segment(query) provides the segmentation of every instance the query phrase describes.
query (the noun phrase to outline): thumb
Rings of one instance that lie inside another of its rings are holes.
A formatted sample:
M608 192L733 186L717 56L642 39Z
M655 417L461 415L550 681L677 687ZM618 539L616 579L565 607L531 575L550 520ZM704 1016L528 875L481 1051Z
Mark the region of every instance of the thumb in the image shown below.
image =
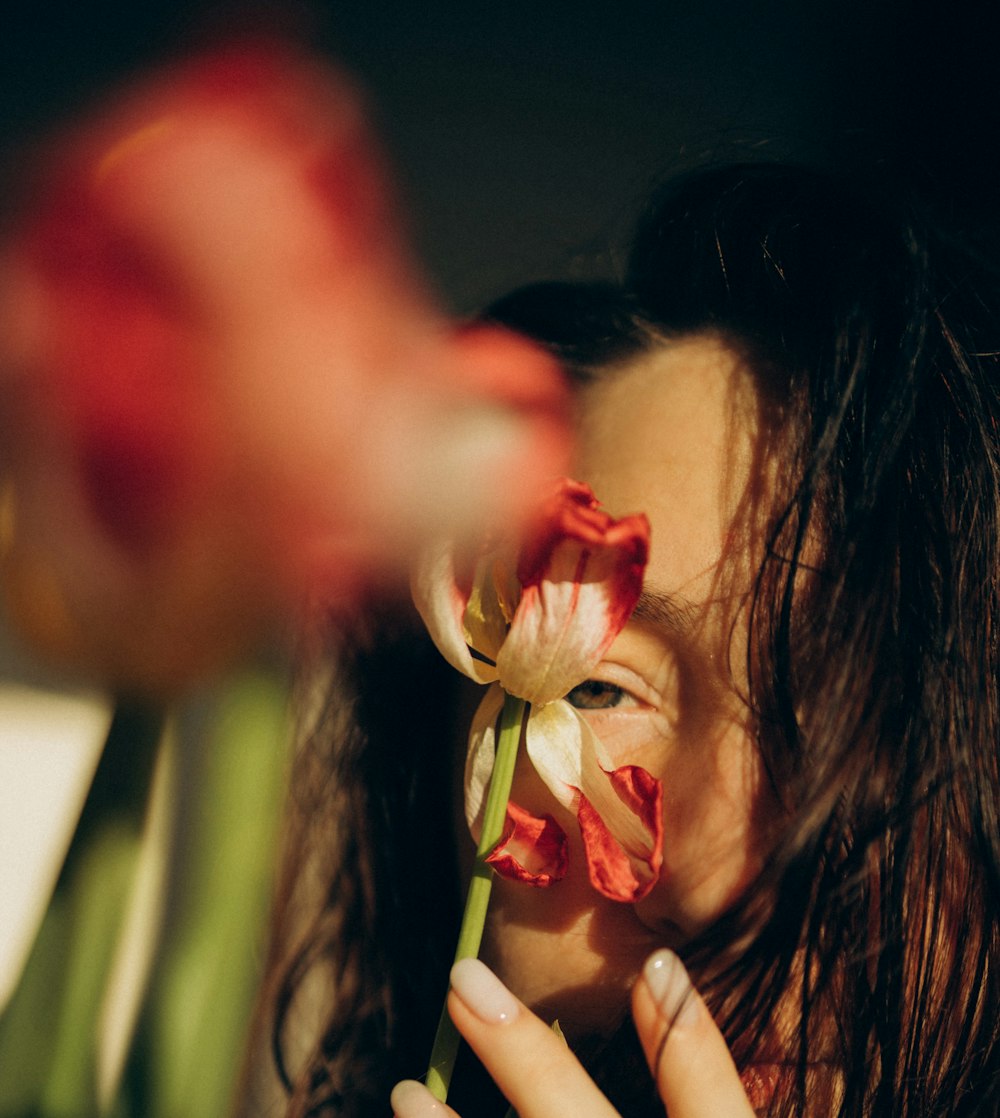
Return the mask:
M668 950L660 950L648 959L633 990L633 1014L638 1034L661 1098L671 1118L753 1118L754 1113L742 1085L737 1069L724 1039L678 957Z

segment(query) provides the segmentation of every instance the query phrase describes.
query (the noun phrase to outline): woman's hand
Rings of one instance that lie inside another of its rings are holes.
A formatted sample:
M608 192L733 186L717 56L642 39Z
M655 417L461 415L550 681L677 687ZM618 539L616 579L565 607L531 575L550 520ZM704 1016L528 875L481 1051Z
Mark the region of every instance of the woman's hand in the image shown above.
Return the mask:
M521 1118L613 1118L617 1113L560 1038L508 991L479 960L462 960L453 967L448 1007L453 1020ZM677 956L665 949L651 956L634 988L632 1000L636 1028L669 1118L753 1118L754 1114L724 1040ZM407 1081L398 1085L391 1096L396 1118L443 1118L456 1112L436 1100L419 1082Z

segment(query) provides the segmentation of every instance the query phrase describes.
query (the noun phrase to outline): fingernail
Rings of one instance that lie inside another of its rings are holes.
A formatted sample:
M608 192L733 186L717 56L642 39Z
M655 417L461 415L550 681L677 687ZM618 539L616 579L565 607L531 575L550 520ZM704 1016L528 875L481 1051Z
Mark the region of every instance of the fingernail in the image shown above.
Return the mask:
M393 1088L390 1097L390 1102L395 1118L441 1118L446 1113L444 1105L432 1095L424 1085L414 1080L403 1080Z
M456 962L450 972L451 988L472 1013L485 1023L492 1024L508 1023L516 1017L520 1006L515 998L492 972L478 959L469 958Z
M661 1017L671 1027L692 1024L697 1016L698 1004L694 989L685 968L676 954L666 949L661 949L649 957L643 967L642 977Z

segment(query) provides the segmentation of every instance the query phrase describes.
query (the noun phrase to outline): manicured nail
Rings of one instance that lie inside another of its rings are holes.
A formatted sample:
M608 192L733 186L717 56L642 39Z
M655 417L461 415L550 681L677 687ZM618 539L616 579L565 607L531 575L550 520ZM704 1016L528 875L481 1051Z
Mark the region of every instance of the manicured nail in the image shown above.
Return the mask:
M444 1104L437 1100L424 1085L414 1080L404 1080L397 1084L391 1092L390 1101L395 1118L442 1118L446 1112Z
M691 1024L697 1017L698 1003L694 988L684 967L677 955L666 949L661 949L649 957L643 967L642 977L662 1019L667 1023L669 1028Z
M457 961L450 972L451 988L472 1013L485 1023L492 1024L508 1023L516 1017L520 1004L494 974L479 959L469 958Z

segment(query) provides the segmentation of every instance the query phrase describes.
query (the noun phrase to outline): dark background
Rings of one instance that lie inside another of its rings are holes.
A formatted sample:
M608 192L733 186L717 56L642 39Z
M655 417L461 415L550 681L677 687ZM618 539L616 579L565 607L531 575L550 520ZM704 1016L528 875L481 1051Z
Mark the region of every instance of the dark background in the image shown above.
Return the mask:
M137 0L133 3L22 4L0 23L0 138L15 176L19 144L90 101L114 82L209 28L261 17L298 23L363 82L393 162L420 252L434 280L452 307L465 312L517 284L534 279L599 274L612 270L632 216L651 183L662 174L710 159L782 157L838 166L863 179L893 174L925 184L967 223L993 219L1000 139L998 3L915 3L833 0L666 0L660 3L428 2L353 0L255 5L250 17L246 5Z

